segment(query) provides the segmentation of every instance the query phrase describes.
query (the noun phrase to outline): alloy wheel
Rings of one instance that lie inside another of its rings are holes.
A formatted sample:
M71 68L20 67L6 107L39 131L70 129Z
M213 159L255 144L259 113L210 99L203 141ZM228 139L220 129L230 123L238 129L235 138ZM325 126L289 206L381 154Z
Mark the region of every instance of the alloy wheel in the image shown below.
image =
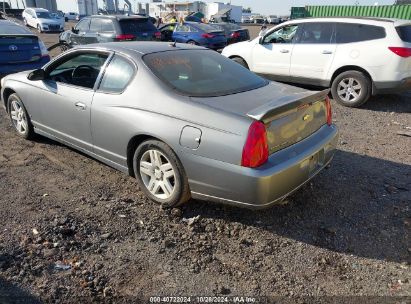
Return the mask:
M337 87L337 93L340 98L344 101L349 102L355 102L360 98L362 91L362 87L358 80L354 78L346 78L341 80Z
M175 170L171 163L163 153L158 150L150 149L145 152L141 158L139 166L140 170L140 174L144 184L151 194L160 199L164 200L170 198L173 194L175 190Z
M11 118L13 125L18 132L23 135L27 132L28 128L28 124L26 115L24 110L22 106L18 100L13 100L11 103L11 108L10 110Z

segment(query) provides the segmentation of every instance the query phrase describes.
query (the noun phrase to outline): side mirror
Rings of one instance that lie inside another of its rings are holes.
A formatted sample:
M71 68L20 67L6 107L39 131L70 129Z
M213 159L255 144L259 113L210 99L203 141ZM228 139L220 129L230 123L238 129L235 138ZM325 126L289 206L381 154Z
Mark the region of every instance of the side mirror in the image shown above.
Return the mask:
M73 33L78 34L79 31L77 30L73 27L72 26L71 30Z
M261 44L261 45L265 43L263 43L264 41L264 37L262 36L260 37L259 38L259 44Z
M28 74L27 78L32 81L44 80L46 75L45 76L45 71L42 69L38 69L33 71Z

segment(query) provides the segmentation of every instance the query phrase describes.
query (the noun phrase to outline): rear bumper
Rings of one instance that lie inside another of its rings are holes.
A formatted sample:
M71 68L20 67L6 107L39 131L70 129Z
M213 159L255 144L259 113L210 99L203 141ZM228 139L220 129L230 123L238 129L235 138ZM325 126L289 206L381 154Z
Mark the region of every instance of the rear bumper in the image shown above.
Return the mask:
M409 77L399 81L381 82L374 82L375 89L374 93L377 94L381 94L400 93L406 91L411 90L411 77Z
M267 163L256 169L246 168L236 165L224 163L214 160L206 159L191 155L190 163L187 172L189 176L190 189L194 198L215 201L253 209L259 209L268 207L283 200L316 175L331 162L336 149L338 138L338 132L336 126L323 126L315 133L298 143L271 155ZM190 179L192 171L196 176ZM187 158L184 165L186 168Z

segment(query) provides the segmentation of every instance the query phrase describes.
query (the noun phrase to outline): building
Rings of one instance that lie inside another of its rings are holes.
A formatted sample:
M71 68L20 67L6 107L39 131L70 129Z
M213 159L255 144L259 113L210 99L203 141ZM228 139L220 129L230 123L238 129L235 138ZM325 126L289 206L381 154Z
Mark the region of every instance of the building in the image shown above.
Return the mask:
M27 7L33 7L42 8L46 9L50 11L56 11L57 9L57 5L56 0L7 0L6 3L8 3L11 8L18 9L23 9Z
M158 16L165 17L171 14L175 14L178 18L187 16L190 12L199 12L206 15L207 4L201 1L195 1L191 2L153 2L149 4L149 14L152 16Z
M64 12L64 13L73 12L79 14L80 16L93 15L98 13L98 5L97 0L58 0L57 3L57 9ZM48 0L42 0L45 1L50 1Z

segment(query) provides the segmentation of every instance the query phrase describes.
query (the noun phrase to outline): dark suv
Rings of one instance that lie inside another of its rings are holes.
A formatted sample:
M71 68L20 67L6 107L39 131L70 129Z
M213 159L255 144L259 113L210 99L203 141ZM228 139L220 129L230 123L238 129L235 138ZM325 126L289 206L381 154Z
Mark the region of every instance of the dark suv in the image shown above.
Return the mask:
M159 40L161 39L161 34L149 19L150 18L139 16L106 16L97 15L95 16L86 17L81 20L70 30L63 32L60 36L60 42L65 44L70 47L87 44L120 41L136 41Z

